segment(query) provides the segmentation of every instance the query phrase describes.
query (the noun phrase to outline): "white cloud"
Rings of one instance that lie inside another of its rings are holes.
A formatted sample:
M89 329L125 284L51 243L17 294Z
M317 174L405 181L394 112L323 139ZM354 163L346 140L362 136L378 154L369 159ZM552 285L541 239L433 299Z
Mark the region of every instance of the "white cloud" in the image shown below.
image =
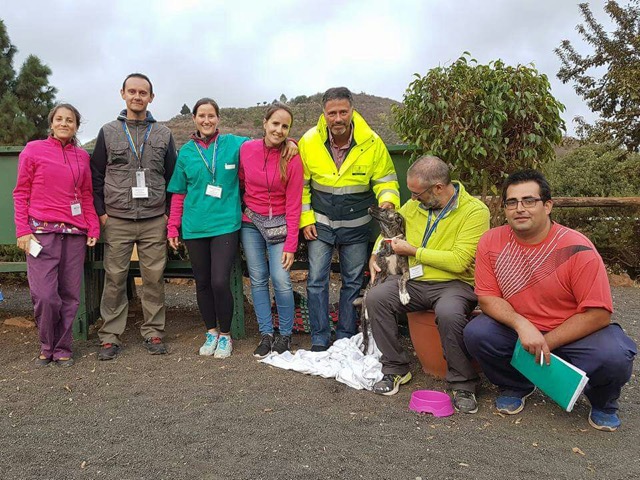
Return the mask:
M114 118L123 105L118 92L123 79L129 72L140 71L150 75L157 95L151 110L162 121L176 115L184 102L190 105L203 96L213 96L224 106L247 106L281 96L309 95L336 85L346 85L352 89L400 100L414 73L425 74L430 68L452 62L466 50L483 63L499 58L508 63L532 63L551 80L553 92L567 106L566 121L577 115L593 116L569 85L562 85L555 77L560 62L553 51L565 37L586 49L574 28L581 19L576 3L553 0L436 1L404 0L326 0L322 2L283 0L278 2L206 0L159 0L151 3L120 0L101 2L4 0L1 15L13 43L20 49L15 68L30 54L34 54L53 69L51 83L59 89L58 97L75 104L87 119L81 138L93 138L102 124ZM602 18L603 0L589 2L598 18Z

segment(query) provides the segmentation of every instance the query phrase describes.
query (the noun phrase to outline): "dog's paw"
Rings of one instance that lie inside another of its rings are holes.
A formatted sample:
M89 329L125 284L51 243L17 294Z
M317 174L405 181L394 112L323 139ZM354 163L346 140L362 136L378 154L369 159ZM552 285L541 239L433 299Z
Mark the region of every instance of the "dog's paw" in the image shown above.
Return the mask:
M410 301L410 296L408 292L406 291L402 291L402 289L399 293L400 303L401 301L402 305L407 305Z

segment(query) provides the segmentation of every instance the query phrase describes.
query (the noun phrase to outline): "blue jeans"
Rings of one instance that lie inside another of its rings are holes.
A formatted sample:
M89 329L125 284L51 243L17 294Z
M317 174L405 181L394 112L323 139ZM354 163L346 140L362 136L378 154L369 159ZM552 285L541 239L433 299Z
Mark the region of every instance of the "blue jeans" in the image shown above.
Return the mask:
M274 290L279 320L279 331L281 335L291 335L293 326L294 313L295 309L293 292L289 272L283 269L281 262L284 246L284 242L276 244L267 244L259 231L255 227L243 225L241 229L241 240L247 263L251 284L251 291L259 328L261 334L274 334L271 310L271 301L269 291L269 278L271 278Z
M330 330L328 302L331 260L334 246L320 240L308 241L309 274L307 286L309 316L311 331L312 345L328 346L330 342ZM338 324L336 328L336 339L349 338L357 333L356 323L357 315L353 302L359 295L363 282L365 265L367 261L368 242L354 244L338 245L339 258L342 284L340 292Z

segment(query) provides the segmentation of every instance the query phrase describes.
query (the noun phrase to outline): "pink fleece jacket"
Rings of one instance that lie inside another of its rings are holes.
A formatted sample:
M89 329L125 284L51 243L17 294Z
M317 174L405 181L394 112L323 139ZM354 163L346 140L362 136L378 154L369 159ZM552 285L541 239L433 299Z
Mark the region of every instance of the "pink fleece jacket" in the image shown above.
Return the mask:
M284 251L293 253L297 250L303 181L303 169L301 160L299 155L294 156L287 165L285 182L281 180L278 163L281 153L279 149L267 147L262 140L253 140L242 144L240 151L240 167L239 172L240 188L244 189L243 202L253 211L263 215L269 215L269 198L273 215L286 214L287 236L284 246ZM247 216L243 214L242 221L252 223Z
M20 154L16 186L13 192L15 217L16 237L32 233L29 223L29 217L42 221L67 223L88 232L88 236L98 238L100 233L100 225L94 206L91 174L88 153L83 149L70 144L63 146L56 138L50 137L45 140L37 140L28 143ZM70 205L77 199L81 206L81 214L73 217Z

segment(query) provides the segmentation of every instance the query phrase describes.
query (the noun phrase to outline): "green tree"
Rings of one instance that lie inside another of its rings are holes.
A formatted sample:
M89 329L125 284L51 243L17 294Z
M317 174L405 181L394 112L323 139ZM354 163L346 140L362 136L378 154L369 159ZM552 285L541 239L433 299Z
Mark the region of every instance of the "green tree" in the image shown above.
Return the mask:
M617 1L609 0L603 8L615 25L615 30L611 33L607 33L604 27L596 21L588 4L584 3L578 5L585 22L575 27L582 37L593 49L593 53L584 56L577 52L569 40L564 40L555 52L560 58L562 66L557 75L563 83L573 82L574 89L585 101L591 110L600 115L600 120L591 126L581 118L576 118L579 133L593 141L600 142L612 140L615 146L624 145L628 151L638 152L640 148L640 8L638 0L633 0L624 8Z
M23 64L19 74L15 82L14 92L17 99L19 108L29 122L31 133L26 141L46 137L48 129L48 114L54 104L56 91L54 87L49 85L48 77L52 73L49 67L42 64L39 58L30 54Z
M180 111L180 114L183 115L187 115L191 113L191 111L189 107L188 107L185 102L182 107Z
M285 94L284 93L279 97L279 101L282 103L286 103L287 102L287 98Z
M13 66L13 62L17 49L10 41L4 22L0 19L0 145L21 145L33 139L46 137L48 128L47 116L54 103L56 89L49 85L50 68L42 63L36 56L30 55L23 64L17 76Z
M548 79L532 66L507 66L500 59L485 65L479 64L466 53L450 66L431 69L425 76L417 75L405 92L403 105L393 107L396 129L403 141L417 146L414 156L425 154L437 155L452 166L453 175L458 178L472 191L484 195L495 194L507 173L524 168L536 168L554 157L553 146L561 141L564 123L559 115L565 107L552 96ZM497 204L491 209L496 212Z

